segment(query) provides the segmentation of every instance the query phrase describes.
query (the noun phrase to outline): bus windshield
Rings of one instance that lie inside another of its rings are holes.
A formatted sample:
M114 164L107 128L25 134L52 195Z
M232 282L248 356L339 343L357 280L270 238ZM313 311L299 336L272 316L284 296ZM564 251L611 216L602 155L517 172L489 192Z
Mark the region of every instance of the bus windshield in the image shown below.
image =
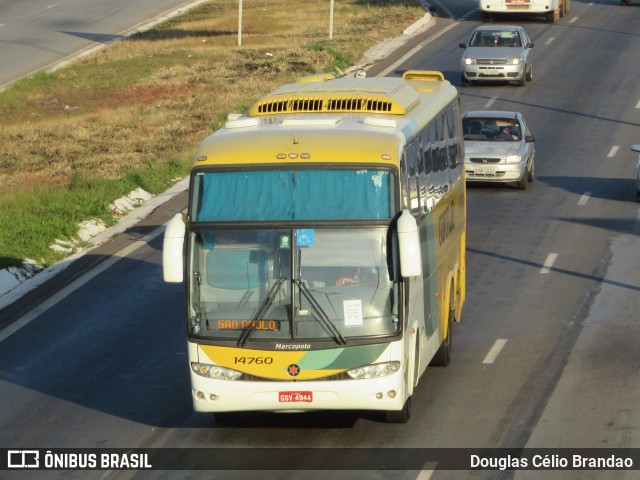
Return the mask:
M398 334L399 330L399 301L398 284L394 282L388 257L387 227L364 227L355 229L320 228L292 229L204 229L192 231L190 235L191 262L194 275L189 294L190 333L197 336L237 341L240 346L249 341L328 340L345 345L351 338Z
M192 222L280 221L335 220L390 220L396 212L394 201L395 176L389 171L376 169L271 170L257 170L197 172L193 180L193 190L191 210Z

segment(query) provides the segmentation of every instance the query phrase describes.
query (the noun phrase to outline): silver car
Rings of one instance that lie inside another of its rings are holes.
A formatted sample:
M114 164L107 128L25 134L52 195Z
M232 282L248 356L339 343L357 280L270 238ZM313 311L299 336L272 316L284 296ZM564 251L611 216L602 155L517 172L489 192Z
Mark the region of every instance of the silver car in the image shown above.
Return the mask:
M534 163L535 151L534 145L535 139L531 134L522 114L518 112L502 111L471 111L463 114L462 118L464 137L466 179L470 182L476 181L489 182L512 182L517 183L518 188L523 190L527 188L528 183L533 181L535 167Z
M636 167L636 198L637 202L640 202L640 156L639 154L638 161ZM640 144L634 144L636 145L632 145L631 150L636 152L640 152Z
M482 81L513 81L522 86L533 79L533 68L531 50L534 46L524 29L519 26L497 25L484 25L476 28L467 43L460 43L459 46L465 50L461 60L461 78L463 86Z

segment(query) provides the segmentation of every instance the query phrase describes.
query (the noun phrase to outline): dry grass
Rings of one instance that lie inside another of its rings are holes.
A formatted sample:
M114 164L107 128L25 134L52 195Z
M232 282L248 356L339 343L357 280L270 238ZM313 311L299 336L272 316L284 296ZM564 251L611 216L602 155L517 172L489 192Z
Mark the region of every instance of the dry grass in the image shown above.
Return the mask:
M20 82L0 95L0 212L8 198L37 189L68 189L79 174L88 179L115 180L125 175L165 164L170 159L178 159L186 172L198 143L218 127L229 112L244 111L260 96L279 85L302 75L345 68L359 60L367 49L381 41L400 35L403 29L425 15L419 0L389 1L340 0L335 3L333 40L328 40L329 2L325 0L277 0L244 2L242 46L237 46L238 0L215 0L153 29L107 47L55 73L38 75ZM7 246L0 236L0 258L14 258L18 252L5 252Z

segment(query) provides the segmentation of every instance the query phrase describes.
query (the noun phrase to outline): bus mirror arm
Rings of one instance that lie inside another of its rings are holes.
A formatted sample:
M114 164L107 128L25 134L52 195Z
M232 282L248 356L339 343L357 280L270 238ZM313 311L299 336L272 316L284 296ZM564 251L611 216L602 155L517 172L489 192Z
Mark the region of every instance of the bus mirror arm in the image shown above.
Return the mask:
M409 277L420 276L422 273L422 265L419 233L416 220L406 208L402 212L397 222L397 226L398 242L400 258L400 272L403 277Z
M165 231L163 245L163 277L165 282L178 283L183 282L184 272L184 267L183 250L186 228L182 213L177 213L168 223Z

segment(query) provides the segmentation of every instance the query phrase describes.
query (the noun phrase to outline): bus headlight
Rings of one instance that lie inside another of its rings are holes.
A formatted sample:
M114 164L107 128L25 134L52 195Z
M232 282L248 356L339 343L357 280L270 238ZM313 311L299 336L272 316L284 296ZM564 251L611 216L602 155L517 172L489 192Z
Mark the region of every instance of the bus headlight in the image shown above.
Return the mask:
M393 361L391 362L379 363L360 367L348 370L347 372L350 377L354 379L366 379L382 377L390 375L398 371L401 365L399 361Z
M222 380L237 380L242 376L242 372L222 367L221 366L192 362L191 365L192 371L200 376Z
M514 154L507 156L505 160L506 163L519 163L521 160L521 156L517 154Z

